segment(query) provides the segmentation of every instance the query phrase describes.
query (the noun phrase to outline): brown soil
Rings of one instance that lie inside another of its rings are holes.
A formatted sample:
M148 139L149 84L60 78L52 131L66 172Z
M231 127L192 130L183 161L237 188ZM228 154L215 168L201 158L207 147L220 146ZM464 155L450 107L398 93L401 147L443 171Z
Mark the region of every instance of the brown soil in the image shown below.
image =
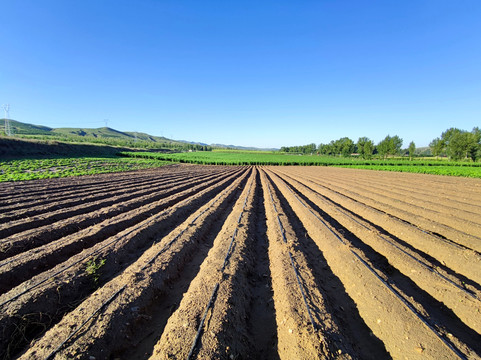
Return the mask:
M0 359L67 359L168 359L175 358L206 359L446 359L481 358L481 180L324 167L228 167L177 165L137 172L0 184Z

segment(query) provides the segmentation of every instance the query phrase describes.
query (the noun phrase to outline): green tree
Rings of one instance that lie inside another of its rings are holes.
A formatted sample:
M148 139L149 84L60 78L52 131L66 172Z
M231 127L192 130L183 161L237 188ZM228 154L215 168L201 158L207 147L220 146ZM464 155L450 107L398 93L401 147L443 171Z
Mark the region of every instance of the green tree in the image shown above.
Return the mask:
M358 152L362 158L367 159L368 159L372 158L372 156L374 149L374 144L369 138L365 137L361 137L358 139L357 146Z
M465 157L466 157L467 153L467 144L468 138L465 133L466 132L457 128L451 128L446 130L446 131L442 133L441 138L444 143L446 151L449 156L452 160L460 160Z
M389 155L395 155L400 153L403 141L400 137L396 135L392 137L388 135L377 145L377 147L378 153L384 158L386 158L388 154Z
M331 154L336 155L338 155L346 157L350 156L354 151L355 149L355 145L353 141L349 138L348 137L344 137L334 141L331 141L329 145L331 153Z
M409 145L408 150L410 159L411 161L413 157L416 149L415 143L412 140Z
M403 140L398 136L397 135L392 137L388 135L387 135L385 139L384 139L377 145L377 149L380 155L384 158L388 155L394 155L399 154L402 146Z
M389 154L394 155L396 155L400 153L403 142L403 141L398 135L392 137L390 143Z
M476 127L469 133L468 134L467 155L468 157L472 159L473 162L476 162L481 156L481 130L477 127Z
M444 142L446 151L452 160L460 160L468 157L475 161L480 158L481 146L481 130L477 127L476 127L470 132L456 128L451 128L442 133L441 140Z
M376 147L378 152L381 157L386 158L387 154L388 156L389 148L390 136L387 136L387 137L378 143L377 147Z
M451 136L448 147L448 152L453 160L461 160L467 157L468 152L469 138L469 134L464 131L456 132Z
M312 154L316 152L317 148L316 144L312 143L310 144L305 146L306 150L305 148L305 153L309 153Z
M329 144L323 144L321 143L318 148L319 153L325 155L332 155L333 153L333 149L331 145Z
M364 147L363 152L365 160L366 159L371 159L374 151L375 150L375 146L373 142L370 140L368 140L365 144L364 142Z
M445 144L443 140L438 137L438 138L433 139L429 145L432 155L437 157L443 153L445 149Z
M339 144L340 154L344 157L348 157L354 152L355 146L354 141L347 137L342 137L344 138L339 139Z

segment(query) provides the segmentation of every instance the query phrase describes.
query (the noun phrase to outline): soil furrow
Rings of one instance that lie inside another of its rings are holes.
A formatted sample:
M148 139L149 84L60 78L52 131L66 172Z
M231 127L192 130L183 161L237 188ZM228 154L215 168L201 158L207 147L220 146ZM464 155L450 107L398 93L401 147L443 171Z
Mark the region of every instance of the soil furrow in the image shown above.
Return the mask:
M0 241L0 290L8 291L0 296L0 359L158 359L177 358L200 359L448 359L481 359L481 205L481 180L473 179L324 167L285 167L207 166L183 164L129 172L0 184L0 230L9 235Z
M223 192L190 215L182 224L157 242L140 256L133 264L86 299L34 344L24 356L28 358L34 356L46 356L70 335L86 319L98 308L102 310L98 317L87 323L84 329L75 337L59 350L63 356L70 358L80 354L86 354L100 358L118 357L131 359L146 358L156 342L152 334L165 326L166 321L180 301L184 292L197 271L213 242L216 233L222 225L228 211L240 194L239 186L244 186L247 174L245 172ZM104 309L101 305L115 293L119 293Z
M253 175L214 241L214 245L202 265L197 276L191 283L178 308L169 319L160 339L155 348L151 359L187 358L192 348L193 354L192 358L227 358L252 357L253 344L248 332L247 319L247 313L252 297L249 285L249 274L253 272L252 255L250 247L254 237L249 235L252 231L252 212L256 183ZM204 327L200 329L200 339L194 344L201 318L217 285L218 291L214 292L212 307L208 309L207 318ZM228 246L233 242L234 247ZM253 187L250 193L251 183Z
M96 202L82 202L82 204L69 208L63 208L29 218L13 221L6 224L0 230L0 237L6 238L10 235L47 225L63 220L71 218L77 215L88 213L92 214L101 209L109 207L114 204L122 203L131 207L138 207L147 202L155 201L164 196L187 189L194 184L203 182L216 177L216 175L208 175L205 177L199 177L192 180L179 181L174 187L168 185L155 188L149 188L145 190L137 190L124 195L109 197L103 200ZM223 174L219 174L221 177Z
M158 193L154 191L151 195L147 195L140 198L134 198L128 201L116 203L109 207L101 208L99 210L85 214L75 216L46 225L39 228L25 231L11 236L5 239L0 242L0 259L4 259L17 254L22 251L33 249L71 234L75 234L79 231L89 232L92 227L98 227L101 222L116 216L120 216L129 211L135 211L138 209L149 211L149 207L155 209L156 205L163 207L167 206L172 203L172 199L176 199L178 194L182 194L185 197L229 176L225 174L222 176L212 176L209 181L198 180L178 186L172 187L164 191ZM146 212L144 216L149 216Z
M406 241L407 243L437 259L446 266L451 269L474 281L478 284L481 284L481 274L473 264L481 264L481 258L478 253L468 249L455 246L456 244L448 242L441 238L432 235L407 222L366 205L342 193L330 189L309 180L300 179L301 182L311 187L320 194L343 206L345 208L376 224L382 224L382 227L391 234Z
M415 277L419 272L430 271L430 277L434 278L426 283L426 285L430 284L437 288L431 281L440 282L439 286L444 289L446 287L451 288L451 292L464 291L468 297L479 300L481 299L481 289L476 283L465 277L455 273L444 265L432 257L407 245L405 241L394 236L380 226L372 223L357 214L350 211L339 204L315 191L315 190L302 182L302 179L285 175L283 179L287 181L307 198L314 202L320 208L321 208L351 231L354 231L358 236L368 241L372 244L376 244L380 249L384 249L385 254L392 254L401 258L400 265L405 267L405 274L411 273ZM445 296L451 297L453 294L446 293ZM441 292L445 294L445 289Z
M210 171L207 169L202 169L196 170L186 165L176 166L170 165L170 166L153 169L132 171L127 178L124 173L116 173L108 174L112 181L107 181L97 184L84 184L74 180L80 178L68 178L56 179L63 181L68 184L57 191L49 187L49 184L42 186L40 190L36 193L26 195L22 195L10 202L4 209L19 206L23 209L25 201L35 203L39 201L45 201L51 198L76 198L78 194L93 192L99 189L107 189L111 188L118 189L123 187L124 185L129 186L137 184L153 182L161 180L166 180L174 178L195 176ZM218 171L228 171L228 169L219 167ZM21 185L32 183L32 181L24 181ZM36 182L40 183L44 180L37 180Z
M119 189L119 187L130 186L137 182L141 183L145 183L149 181L156 181L150 176L146 177L139 174L138 179L129 178L96 185L81 186L80 184L74 183L66 189L62 189L59 191L52 190L48 188L36 193L22 195L17 197L14 202L7 204L3 204L2 210L7 211L21 210L22 209L28 208L26 201L36 206L49 202L53 198L59 201L64 201L70 199L74 199L84 194L93 193L101 193L110 189ZM159 172L159 176L163 173Z
M361 259L354 255L350 248L336 238L285 186L281 181L273 177L273 180L279 188L296 213L301 215L300 219L310 235L324 255L331 269L342 281L350 297L355 301L361 316L374 334L383 341L389 353L394 357L427 358L451 358L456 355L434 332L391 291L384 284Z
M370 335L370 330L359 315L354 303L343 290L342 283L329 269L323 255L314 243L288 203L276 187L265 178L264 187L264 197L268 206L267 214L270 242L270 257L274 284L279 284L274 289L280 345L279 352L282 358L354 358L373 359L386 358L387 354L382 343L374 336ZM315 333L307 324L306 310L301 308L302 300L293 277L293 270L289 263L288 251L293 253L299 268L316 322ZM304 318L298 319L302 313Z
M28 197L32 197L62 193L66 191L70 191L73 185L79 189L84 189L93 188L114 183L119 183L130 178L134 175L141 177L143 173L154 173L164 172L166 168L162 167L161 168L140 170L112 174L101 174L93 176L85 176L50 179L44 179L32 181L24 181L9 183L4 183L0 184L0 188L9 194L5 199L7 203L16 202L19 198Z
M417 206L426 207L430 209L435 209L436 211L450 213L447 209L454 209L471 218L474 222L478 221L481 210L481 206L477 206L474 204L461 203L452 197L459 195L459 190L448 195L436 194L432 192L432 187L426 188L418 187L418 184L408 183L407 186L399 186L399 183L385 182L377 181L374 183L368 179L361 179L357 177L354 182L350 179L333 178L332 180L351 186L358 186L368 190L370 192L374 191L381 194L389 194L398 199L404 200L409 203L416 204ZM440 199L443 203L439 203Z
M75 198L78 193L83 193L113 186L120 189L124 184L132 184L158 180L171 177L175 172L175 176L189 176L198 172L205 173L209 170L197 170L185 165L170 165L158 168L138 170L126 173L125 172L88 176L72 177L53 179L46 179L31 181L24 181L12 183L0 183L0 187L4 186L9 187L11 196L6 195L2 197L4 201L0 203L0 207L6 211L12 208L18 207L21 209L25 207L25 203L40 201L47 199L66 196ZM24 193L21 188L30 185L38 189L30 193ZM218 171L228 171L227 167L218 167ZM102 181L94 181L99 178L106 179Z
M408 202L409 193L399 198L392 197L390 191L380 191L374 187L363 187L358 184L349 182L343 183L328 181L326 186L346 194L362 202L386 212L393 213L397 216L424 227L430 229L436 226L442 226L444 231L451 234L456 234L453 230L457 231L469 239L472 234L481 234L481 225L479 225L481 218L478 212L475 216L457 211L444 205L442 206L429 207L429 203L425 201L421 203ZM474 241L481 240L479 237L474 237ZM444 210L442 212L438 211L440 207Z
M398 291L421 315L446 338L451 334L450 341L468 353L474 351L481 355L481 346L477 345L478 334L481 330L481 316L475 315L481 313L481 302L465 293L461 293L460 289L452 286L434 273L405 256L387 243L381 241L376 237L372 237L370 232L357 232L362 236L362 240L353 233L355 223L348 222L347 227L342 225L325 212L326 208L321 209L312 202L304 194L297 193L301 200L306 204L342 237L346 243L374 268L381 277ZM429 314L425 309L434 309Z
M46 213L60 209L66 212L69 208L89 202L97 202L104 199L119 196L125 194L130 194L136 190L140 193L140 189L157 188L160 186L167 186L181 179L181 176L185 179L185 175L177 175L168 178L156 179L146 179L146 181L136 181L124 182L120 184L114 184L104 188L88 189L83 192L77 191L72 195L62 196L50 196L46 199L40 201L28 198L24 199L22 204L19 204L14 208L6 210L1 216L0 220L5 223L23 218L31 217L39 214Z
M249 280L252 296L247 322L248 332L252 335L255 340L254 344L254 353L258 359L273 360L279 360L278 348L279 344L277 333L277 327L273 296L272 275L270 267L269 255L268 251L269 245L269 240L267 236L267 230L265 200L262 180L258 178L254 206L253 222L255 227L255 243L252 247L255 254L253 257L254 268ZM264 175L261 171L258 177Z
M469 228L469 222L465 221L453 228L452 227L415 213L396 208L393 204L388 204L387 198L385 203L382 201L372 200L367 193L363 194L359 194L352 190L338 185L330 181L316 180L319 185L355 200L389 215L402 220L425 231L430 232L469 248L481 252L481 235L477 229L479 225L474 228ZM473 233L468 232L473 230Z
M132 228L128 228L114 236L103 241L49 270L18 286L0 297L0 303L2 307L0 323L4 329L10 329L10 333L19 328L27 327L34 333L38 331L36 324L40 324L42 332L47 325L42 324L49 317L58 321L64 313L76 307L78 303L96 288L109 280L137 259L141 253L184 221L192 212L228 186L233 180L224 182L203 190L156 215L152 216ZM86 270L93 259L97 259L96 264L105 259L100 275L97 279ZM28 320L26 324L19 326L17 322L22 324L22 318L27 314L35 314L36 318ZM9 334L4 330L3 335L8 340ZM4 320L10 325L5 325ZM0 342L5 342L3 337ZM14 299L6 303L10 299Z
M420 191L425 194L432 193L433 198L446 199L450 202L457 202L464 204L468 207L479 207L470 199L481 200L480 188L478 179L465 178L445 176L439 176L428 174L418 174L354 169L332 168L325 169L321 172L314 168L301 168L305 175L314 175L319 178L340 180L342 183L359 179L367 184L383 184L387 188L395 188L399 187L408 193L411 191ZM464 190L460 193L459 188Z
M127 211L127 210L116 216L68 236L63 237L59 240L51 242L43 246L22 253L16 256L10 258L0 263L0 293L7 291L13 287L35 275L51 268L67 259L77 253L115 234L120 230L130 227L159 212L190 196L194 193L203 189L217 182L223 180L223 176L214 180L203 183L161 200L150 203L142 207ZM225 179L235 179L237 173Z

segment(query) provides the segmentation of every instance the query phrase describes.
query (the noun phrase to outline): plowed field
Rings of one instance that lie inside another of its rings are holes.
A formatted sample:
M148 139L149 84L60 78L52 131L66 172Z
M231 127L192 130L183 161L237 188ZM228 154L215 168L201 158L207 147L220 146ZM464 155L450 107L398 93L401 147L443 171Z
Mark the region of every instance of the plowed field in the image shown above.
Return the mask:
M0 184L0 359L253 359L476 359L481 357L481 180L324 167L264 167L173 165L157 169L83 177Z

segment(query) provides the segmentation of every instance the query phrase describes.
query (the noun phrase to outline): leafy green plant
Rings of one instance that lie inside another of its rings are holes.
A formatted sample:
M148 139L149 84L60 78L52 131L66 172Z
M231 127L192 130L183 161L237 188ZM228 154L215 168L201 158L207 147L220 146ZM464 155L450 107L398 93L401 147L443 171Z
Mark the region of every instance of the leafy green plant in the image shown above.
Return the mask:
M92 278L95 285L97 286L101 274L100 273L101 268L105 265L106 260L104 259L97 259L97 257L94 257L87 262L85 272Z
M87 158L61 158L31 159L0 161L0 182L9 181L17 181L49 178L88 175L143 169L163 166L167 163L154 159L142 159L113 157L109 158Z

